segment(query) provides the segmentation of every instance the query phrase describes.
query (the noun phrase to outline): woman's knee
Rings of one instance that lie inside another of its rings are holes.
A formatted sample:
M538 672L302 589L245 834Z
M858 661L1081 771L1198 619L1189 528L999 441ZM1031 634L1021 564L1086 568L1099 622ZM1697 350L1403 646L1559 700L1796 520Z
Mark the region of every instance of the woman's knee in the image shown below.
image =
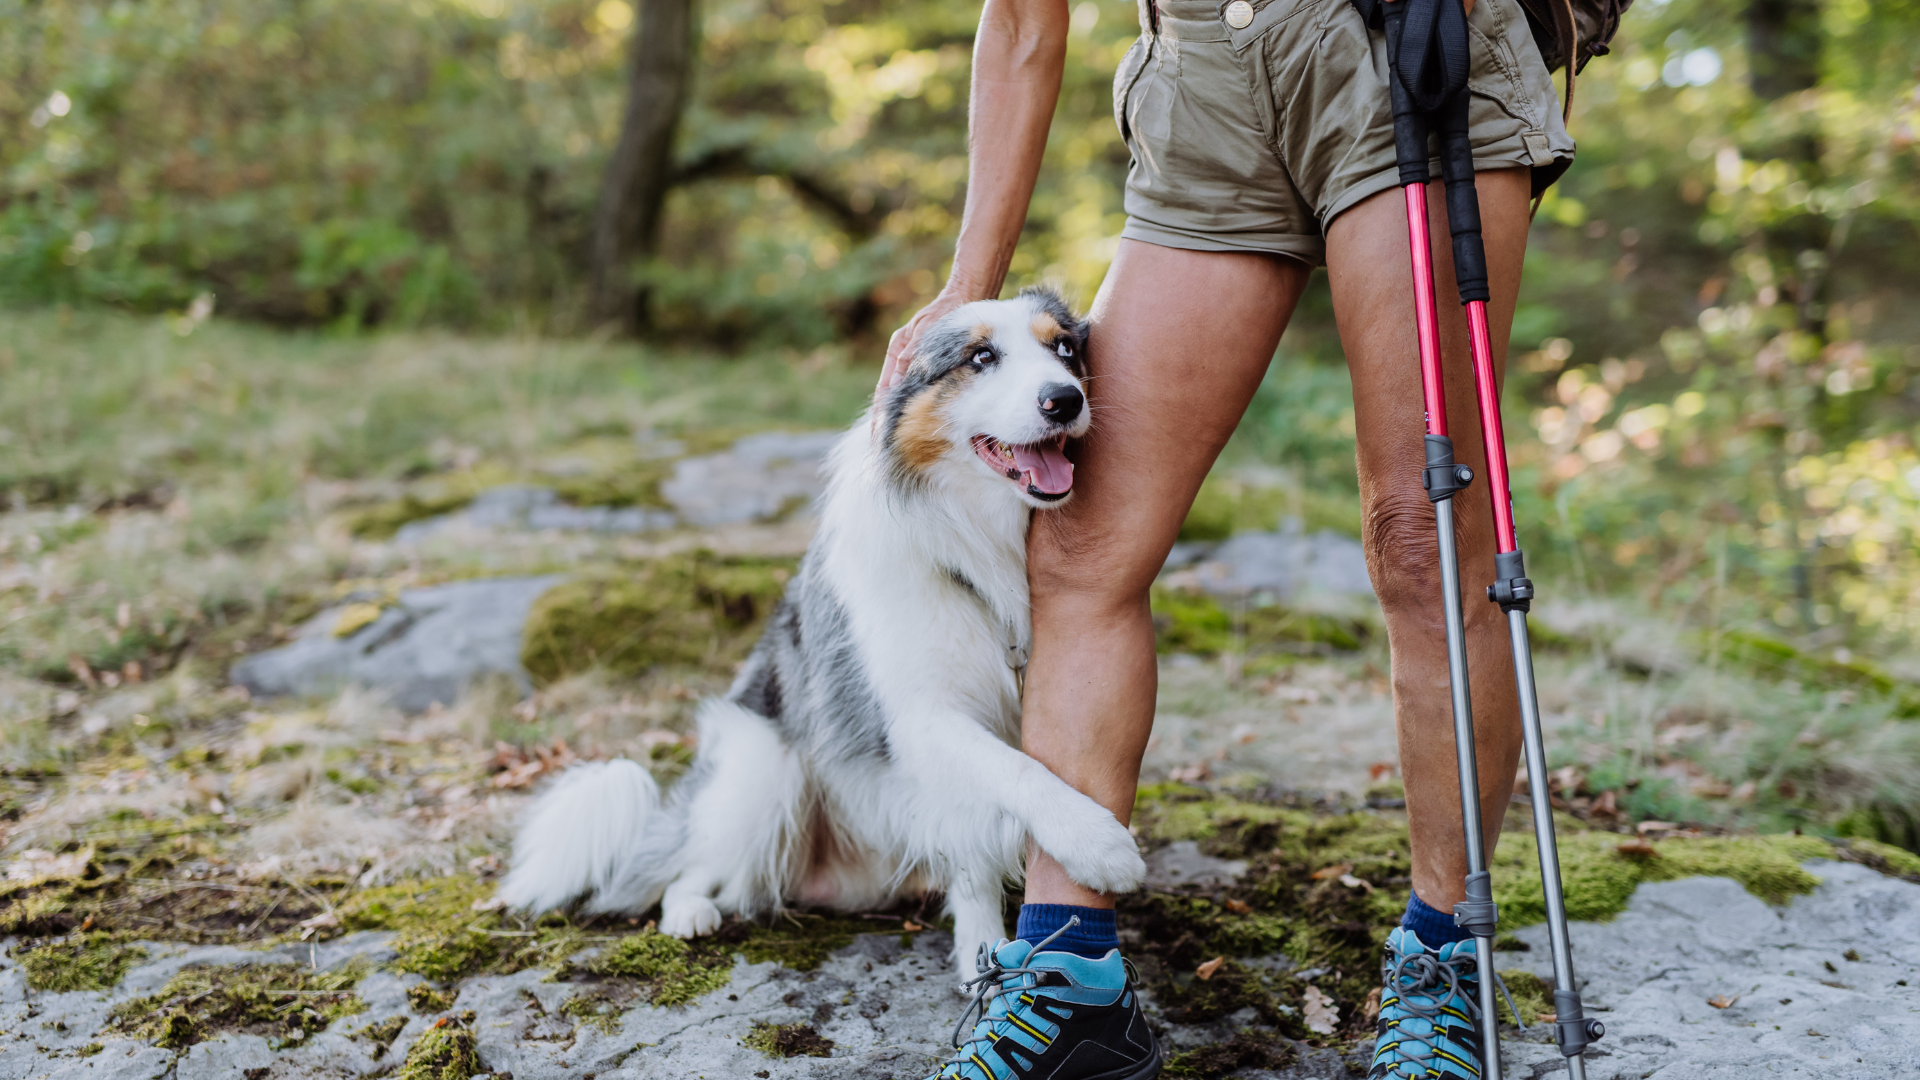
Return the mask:
M1430 618L1437 623L1441 617L1439 559L1433 509L1423 492L1395 492L1373 499L1365 509L1362 533L1366 559L1378 602L1387 617Z

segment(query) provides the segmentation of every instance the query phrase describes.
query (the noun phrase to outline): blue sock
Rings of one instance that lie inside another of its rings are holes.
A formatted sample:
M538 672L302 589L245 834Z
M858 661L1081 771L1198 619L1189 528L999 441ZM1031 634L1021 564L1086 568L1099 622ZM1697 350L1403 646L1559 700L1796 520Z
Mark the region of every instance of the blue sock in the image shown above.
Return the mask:
M1414 932L1425 947L1436 951L1446 944L1467 940L1472 936L1465 930L1455 925L1452 915L1430 907L1416 895L1412 893L1401 926Z
M1077 916L1080 922L1049 943L1046 950L1067 952L1091 959L1100 959L1110 951L1119 947L1115 914L1114 910L1061 904L1022 904L1018 918L1015 938L1036 945L1066 925L1070 918Z

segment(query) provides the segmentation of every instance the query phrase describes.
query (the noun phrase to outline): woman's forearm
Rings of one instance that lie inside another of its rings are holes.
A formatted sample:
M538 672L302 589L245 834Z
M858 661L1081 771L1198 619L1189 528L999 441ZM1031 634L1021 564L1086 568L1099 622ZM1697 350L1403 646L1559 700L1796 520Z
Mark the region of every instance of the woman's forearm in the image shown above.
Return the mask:
M948 290L963 293L967 300L997 296L1024 226L1062 81L1069 16L1067 0L987 0L982 14L972 66L969 121L969 171L965 207Z

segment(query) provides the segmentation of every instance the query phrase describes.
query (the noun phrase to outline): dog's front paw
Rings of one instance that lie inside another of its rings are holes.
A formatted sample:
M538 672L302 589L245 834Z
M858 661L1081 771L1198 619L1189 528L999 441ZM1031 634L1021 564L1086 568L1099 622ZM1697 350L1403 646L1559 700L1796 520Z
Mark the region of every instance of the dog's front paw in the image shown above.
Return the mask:
M663 901L659 930L663 933L683 939L706 935L718 929L722 921L721 911L709 898L696 896L670 897Z
M1142 884L1145 874L1145 865L1132 835L1112 814L1089 800L1086 812L1074 815L1070 821L1039 831L1034 838L1041 849L1054 858L1077 884L1095 891L1112 895L1132 892Z

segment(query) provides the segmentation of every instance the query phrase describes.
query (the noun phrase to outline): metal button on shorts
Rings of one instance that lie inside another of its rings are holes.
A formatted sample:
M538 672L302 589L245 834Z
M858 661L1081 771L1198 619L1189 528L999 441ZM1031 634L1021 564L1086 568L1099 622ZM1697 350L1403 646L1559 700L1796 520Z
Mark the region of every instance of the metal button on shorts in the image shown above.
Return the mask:
M1249 0L1233 0L1225 9L1225 20L1233 29L1244 29L1250 24L1254 16L1254 10Z

